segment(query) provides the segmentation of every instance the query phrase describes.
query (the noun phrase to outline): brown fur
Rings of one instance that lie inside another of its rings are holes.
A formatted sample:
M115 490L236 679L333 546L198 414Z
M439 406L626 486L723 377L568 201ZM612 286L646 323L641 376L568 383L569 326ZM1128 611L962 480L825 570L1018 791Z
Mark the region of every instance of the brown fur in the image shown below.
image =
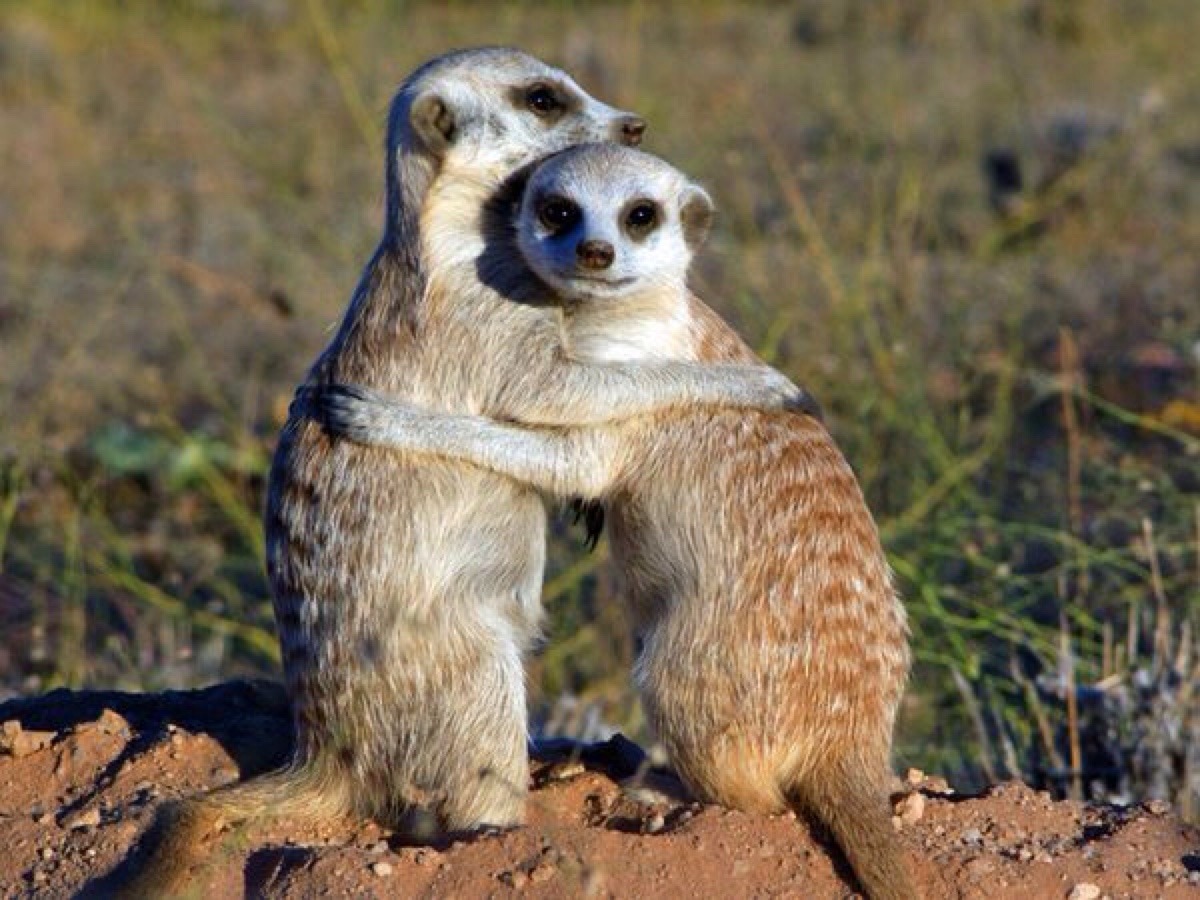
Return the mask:
M684 781L700 798L751 811L780 812L793 802L831 830L871 898L915 897L904 868L887 801L892 727L908 668L905 617L893 591L878 535L852 472L821 423L813 417L723 410L673 412L624 426L628 466L617 479L608 504L614 553L644 646L635 675L653 728ZM725 336L701 332L714 350ZM716 361L731 358L719 352L706 358Z

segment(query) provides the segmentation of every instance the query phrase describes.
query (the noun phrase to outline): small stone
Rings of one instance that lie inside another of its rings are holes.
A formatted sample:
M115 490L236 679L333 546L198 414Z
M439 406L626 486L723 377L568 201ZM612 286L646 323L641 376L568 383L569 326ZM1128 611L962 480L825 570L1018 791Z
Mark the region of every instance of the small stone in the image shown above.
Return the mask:
M924 781L926 777L924 772L917 768L909 768L904 779L911 785L918 786Z
M1145 803L1145 808L1148 813L1155 816L1162 816L1168 814L1171 810L1171 806L1169 802L1159 799L1154 799Z
M394 871L393 866L387 862L379 861L371 864L371 870L377 877L388 877L392 875Z
M102 733L119 735L128 738L132 732L126 719L114 711L106 708L94 724Z
M961 835L961 840L963 843L977 845L982 843L982 834L978 828L970 828L963 831Z
M55 855L55 850L51 847L43 847L39 852L39 854L43 860L51 860Z
M34 820L35 824L42 826L53 824L55 820L53 814L46 812L40 812L34 816Z
M660 813L655 813L646 820L644 826L644 832L648 834L655 834L661 832L665 827L665 817Z
M946 795L955 793L954 789L950 786L947 780L941 776L927 776L923 785L923 789L932 793Z
M925 808L925 798L920 792L913 792L902 797L894 804L893 809L894 814L903 824L910 825L920 821L923 816Z
M554 865L544 862L536 866L529 874L529 879L535 883L541 883L549 880L557 874L557 869Z
M586 767L581 760L566 760L550 765L545 772L545 781L550 782L559 782L573 779L586 773Z
M94 827L99 825L101 821L101 817L100 810L95 805L75 812L64 818L62 822L62 827L71 830L75 830L88 827Z
M43 883L48 880L48 875L45 871L38 869L33 872L32 879L35 883Z
M1086 882L1080 882L1073 886L1067 896L1067 900L1098 900L1101 895L1101 890L1097 885Z
M380 840L371 845L367 850L368 853L375 855L382 854L388 852L389 847L386 841Z
M89 847L85 852L85 856L88 858L95 858L97 855L97 849L94 847Z
M19 721L15 720L9 720L0 725L0 753L6 753L16 758L22 758L50 746L55 736L55 732L49 731L31 731L23 729Z
M499 879L501 882L518 890L524 888L528 883L530 877L520 870L511 871L507 871L500 874Z

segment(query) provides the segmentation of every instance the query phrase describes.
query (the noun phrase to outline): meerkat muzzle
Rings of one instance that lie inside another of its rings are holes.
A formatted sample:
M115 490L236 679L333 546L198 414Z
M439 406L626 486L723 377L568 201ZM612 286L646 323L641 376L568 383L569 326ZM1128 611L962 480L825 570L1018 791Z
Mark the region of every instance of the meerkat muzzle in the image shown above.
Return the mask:
M609 268L615 259L615 251L613 245L606 241L592 239L581 241L576 248L576 254L580 265L587 269L594 270L601 270Z

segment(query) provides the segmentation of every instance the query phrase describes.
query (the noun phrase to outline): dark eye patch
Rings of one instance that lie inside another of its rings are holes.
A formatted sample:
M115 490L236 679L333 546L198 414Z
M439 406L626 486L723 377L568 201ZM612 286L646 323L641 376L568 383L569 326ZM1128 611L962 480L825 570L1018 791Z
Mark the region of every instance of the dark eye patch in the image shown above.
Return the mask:
M554 124L570 113L576 112L580 106L579 99L562 85L551 81L537 81L532 83L512 88L510 98L514 107L528 112L547 124Z
M621 224L626 233L634 240L639 240L645 237L661 224L662 214L660 207L654 201L644 198L638 198L626 205L621 214Z
M551 195L538 200L536 208L538 218L542 225L555 234L563 233L571 229L580 221L582 214L580 207L574 202L564 197L556 195Z

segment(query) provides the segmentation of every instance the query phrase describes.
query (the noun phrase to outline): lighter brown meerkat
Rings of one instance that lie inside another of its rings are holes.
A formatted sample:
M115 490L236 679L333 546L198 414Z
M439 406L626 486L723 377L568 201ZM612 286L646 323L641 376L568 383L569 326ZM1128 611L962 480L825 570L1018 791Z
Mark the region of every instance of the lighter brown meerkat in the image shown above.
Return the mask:
M209 793L165 810L149 840L150 855L133 888L144 895L176 891L214 836L234 823L266 814L321 820L349 813L401 828L412 808L429 809L444 832L521 823L528 775L524 657L539 628L546 511L538 494L527 484L458 462L397 454L331 437L311 418L303 387L279 441L271 470L266 511L267 563L297 741L291 765L279 772ZM698 400L778 408L798 396L790 381L762 365L711 367L687 363L579 363L563 352L561 304L544 288L507 293L505 259L490 252L495 223L514 174L547 153L587 140L639 141L643 121L590 98L564 73L518 51L493 48L446 55L418 69L400 89L389 115L385 234L363 275L338 332L308 374L308 386L335 380L360 383L448 412L478 413L540 425L588 424Z
M554 430L517 428L480 417L442 416L351 387L335 387L325 395L329 427L361 442L465 460L527 482L553 494L602 499L610 521L613 552L641 648L634 674L652 727L686 785L700 798L748 811L776 813L795 806L829 828L871 898L917 897L892 826L888 800L892 730L910 663L905 611L894 589L876 527L851 469L817 416L696 405L664 410L599 427ZM566 150L540 166L527 184L519 218L518 244L531 269L568 303L567 340L574 358L607 362L664 359L751 363L754 353L685 286L692 254L706 233L713 209L707 194L663 161L629 148L595 145Z

